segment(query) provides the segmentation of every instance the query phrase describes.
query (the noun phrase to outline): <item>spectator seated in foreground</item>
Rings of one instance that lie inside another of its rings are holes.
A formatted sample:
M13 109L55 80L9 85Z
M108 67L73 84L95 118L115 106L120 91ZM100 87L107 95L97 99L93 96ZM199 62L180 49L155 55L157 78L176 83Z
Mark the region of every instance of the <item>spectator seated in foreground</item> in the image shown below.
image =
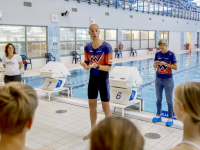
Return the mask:
M25 143L26 135L27 131L30 130L33 122L33 119L36 108L38 105L38 100L37 95L33 88L27 85L19 83L20 82L12 82L0 87L0 133L1 137L0 144L0 150L27 150L29 149L25 147Z
M117 117L111 116L113 117L108 117L106 118L102 121L95 127L94 128L91 134L90 146L90 150L143 150L144 144L144 139L141 134L137 128L132 122L127 119L121 117Z

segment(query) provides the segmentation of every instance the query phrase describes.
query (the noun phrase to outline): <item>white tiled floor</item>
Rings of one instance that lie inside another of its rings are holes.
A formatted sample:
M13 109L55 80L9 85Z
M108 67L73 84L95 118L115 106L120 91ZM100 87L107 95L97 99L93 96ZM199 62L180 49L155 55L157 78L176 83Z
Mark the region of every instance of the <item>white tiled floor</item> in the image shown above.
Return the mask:
M54 101L48 102L43 100L39 100L39 105L37 109L33 126L31 130L27 135L26 146L32 149L36 149L45 148L49 150L89 150L89 140L85 141L82 140L83 136L90 132L90 127L89 110L87 107L83 107L71 104ZM147 133L158 133L162 137L158 139L147 139L145 136L145 150L163 150L168 149L172 147L182 140L182 130L174 128L170 128L163 125L160 125L149 122L139 120L130 118L129 119L136 125L143 135ZM103 119L105 116L98 112L98 121ZM58 110L67 110L67 112L60 114L55 112Z

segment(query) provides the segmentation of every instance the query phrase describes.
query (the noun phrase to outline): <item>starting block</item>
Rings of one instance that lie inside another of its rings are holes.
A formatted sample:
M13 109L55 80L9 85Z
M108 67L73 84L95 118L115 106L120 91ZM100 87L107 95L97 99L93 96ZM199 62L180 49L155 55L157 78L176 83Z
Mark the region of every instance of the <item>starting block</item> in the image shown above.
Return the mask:
M143 110L144 112L144 100L142 99L137 98L138 90L139 90L137 85L142 83L142 79L137 68L135 67L117 66L115 66L111 72L110 75L109 79L111 88L111 92L110 105L115 107L122 108L122 115L124 118L124 108L134 105L140 104L139 105L139 111Z
M67 90L68 94L69 92L69 88L68 87L64 87L64 85L68 75L72 75L70 73L64 64L65 63L50 61L41 69L40 75L41 77L45 77L46 79L42 87L40 88L35 89L36 91L43 92L48 94L48 99L50 102L50 95L53 93ZM72 90L70 90L71 94L72 96ZM69 93L68 95L69 98Z

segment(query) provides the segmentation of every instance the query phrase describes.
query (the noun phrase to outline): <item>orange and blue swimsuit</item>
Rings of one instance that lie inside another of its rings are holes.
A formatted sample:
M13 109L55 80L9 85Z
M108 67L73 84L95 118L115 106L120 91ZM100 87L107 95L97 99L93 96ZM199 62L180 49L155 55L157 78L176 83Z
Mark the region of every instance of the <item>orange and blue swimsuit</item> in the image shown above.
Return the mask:
M109 77L109 72L103 71L96 69L92 68L91 70L90 68L90 79L88 87L88 98L91 99L96 99L98 95L98 90L100 93L101 100L106 102L110 100L110 94ZM85 63L90 64L97 63L95 64L102 65L107 65L111 66L112 64L113 53L112 48L110 44L104 41L103 44L96 49L95 50L92 46L92 43L87 44L85 47L84 54L85 52Z

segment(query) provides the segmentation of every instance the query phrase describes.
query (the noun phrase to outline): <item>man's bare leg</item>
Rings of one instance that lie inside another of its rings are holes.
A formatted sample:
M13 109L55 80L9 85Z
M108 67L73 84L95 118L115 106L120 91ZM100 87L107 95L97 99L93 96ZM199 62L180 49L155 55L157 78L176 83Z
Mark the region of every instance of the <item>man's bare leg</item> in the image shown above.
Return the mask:
M90 114L91 128L92 130L93 128L96 124L97 116L97 99L89 99L89 104ZM90 138L91 134L91 131L88 135L83 137L83 140L86 140Z
M101 101L103 110L105 115L105 117L112 115L111 114L110 106L110 102L105 102Z

